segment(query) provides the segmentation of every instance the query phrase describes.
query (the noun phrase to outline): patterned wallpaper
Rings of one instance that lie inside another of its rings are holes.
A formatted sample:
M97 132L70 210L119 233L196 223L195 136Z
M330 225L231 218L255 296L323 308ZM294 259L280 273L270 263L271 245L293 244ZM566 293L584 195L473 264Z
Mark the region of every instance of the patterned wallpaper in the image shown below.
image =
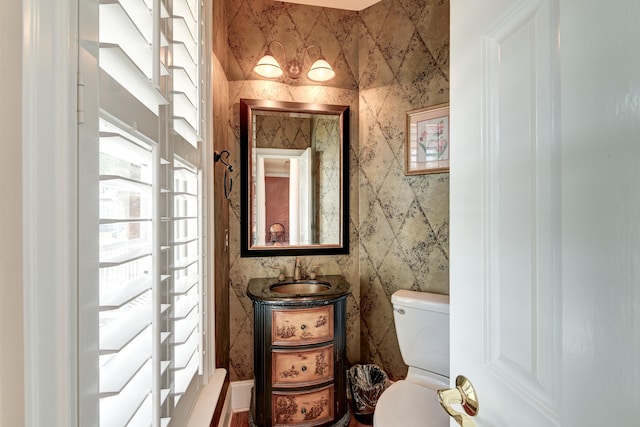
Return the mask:
M213 190L213 198L206 194L205 201L210 208L212 206L217 218L213 222L214 236L221 236L210 241L210 236L206 236L206 245L213 243L215 266L208 269L209 274L213 272L215 311L215 358L217 367L229 368L230 362L229 358L230 340L229 331L230 327L229 298L229 256L226 246L224 237L229 227L229 206L224 195L224 168L214 165ZM211 74L212 85L209 89L213 95L210 113L218 123L228 123L228 93L228 81L226 77L227 40L226 21L226 0L213 0L213 48ZM211 152L215 151L220 152L228 148L228 126L214 126L213 147L209 147Z
M301 62L304 48L313 45L319 46L326 59L334 68L337 76L327 85L347 89L357 90L359 53L358 48L358 30L359 22L357 13L334 9L301 5L268 0L227 0L229 52L227 74L229 80L247 80L260 78L251 69L264 54L270 41L276 40L284 44L285 52L278 45L272 46L272 52L281 63L285 53L289 60L296 58ZM310 82L304 78L294 80L286 78L283 83L294 86L306 85ZM309 53L312 59L316 59L317 49L312 49ZM304 62L308 67L311 62L308 55Z
M316 212L318 213L316 224L317 235L314 242L331 242L335 243L340 241L340 230L337 225L340 221L340 147L334 141L340 141L340 121L335 118L320 118L314 121L314 143L317 155L318 185L318 194L316 194L317 206Z
M270 113L266 113L263 115L256 115L255 129L256 147L261 148L272 148L305 149L311 145L311 122L310 118L293 117L287 117Z
M449 174L405 176L403 171L405 112L449 101L449 0L383 0L360 14L359 50L360 54L359 92L360 120L359 134L360 144L359 150L360 220L359 229L360 257L359 261L361 330L361 359L381 365L393 379L406 376L406 368L399 353L390 297L397 289L410 289L449 294Z
M235 159L239 158L239 98L248 98L350 105L351 109L350 186L350 255L302 257L305 266L320 265L320 274L344 274L354 293L348 298L348 357L350 363L378 363L394 378L400 378L407 374L397 344L390 296L396 289L416 289L448 294L448 265L449 183L448 174L405 176L403 170L405 112L449 101L449 2L445 0L385 0L359 13L266 0L227 0L228 48L226 75L229 81L229 146ZM230 209L230 359L231 381L253 378L253 319L251 302L245 293L249 278L276 276L275 266L284 265L289 276L292 272L294 259L290 257L244 258L239 257L240 216L239 191L234 189ZM304 46L317 43L336 71L338 77L322 85L310 85L308 80L264 81L252 72L253 65L262 56L269 41L274 39L284 42L288 55L300 55ZM237 169L233 180L239 183L241 171Z

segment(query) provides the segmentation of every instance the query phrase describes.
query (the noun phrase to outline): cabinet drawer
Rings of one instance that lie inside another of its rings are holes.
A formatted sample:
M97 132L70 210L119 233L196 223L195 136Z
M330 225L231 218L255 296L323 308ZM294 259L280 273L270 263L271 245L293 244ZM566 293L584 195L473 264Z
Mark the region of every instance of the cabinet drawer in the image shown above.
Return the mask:
M287 426L296 425L312 427L330 421L334 419L334 411L333 384L326 387L303 393L273 391L272 395L273 401L273 424L276 426Z
M272 315L272 345L301 345L325 342L332 340L334 335L333 320L333 305L328 305L309 309L281 310L273 310Z
M272 377L273 387L300 387L314 385L333 380L334 365L333 361L334 349L333 343L330 345L308 350L273 350L272 359Z

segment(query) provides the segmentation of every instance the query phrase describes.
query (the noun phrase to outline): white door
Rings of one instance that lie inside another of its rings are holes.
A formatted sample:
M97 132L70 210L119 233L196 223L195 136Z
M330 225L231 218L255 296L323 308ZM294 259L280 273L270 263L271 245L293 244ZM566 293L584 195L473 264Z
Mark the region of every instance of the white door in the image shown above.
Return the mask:
M640 130L640 4L635 0L598 1L590 0L451 0L451 312L451 381L463 374L473 383L480 403L475 426L640 426L636 412L640 402Z

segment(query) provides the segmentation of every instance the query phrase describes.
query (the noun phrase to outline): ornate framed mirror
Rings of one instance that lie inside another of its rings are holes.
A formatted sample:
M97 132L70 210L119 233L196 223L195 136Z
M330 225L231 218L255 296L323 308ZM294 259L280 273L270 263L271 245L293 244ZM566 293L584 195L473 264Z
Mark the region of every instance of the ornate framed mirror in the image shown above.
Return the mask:
M264 100L240 99L241 187L241 253L242 257L345 254L349 252L348 226L349 220L349 107L340 105L312 104Z

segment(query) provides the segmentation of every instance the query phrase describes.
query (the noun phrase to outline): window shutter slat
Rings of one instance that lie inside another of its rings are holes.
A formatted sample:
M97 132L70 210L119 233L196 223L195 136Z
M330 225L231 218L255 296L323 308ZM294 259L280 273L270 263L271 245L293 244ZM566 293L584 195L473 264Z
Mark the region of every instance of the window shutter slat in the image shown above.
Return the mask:
M152 285L150 276L142 276L142 277L136 278L122 285L121 289L116 292L109 293L101 296L100 303L100 311L111 310L119 308L146 292L150 290Z
M175 15L172 20L173 26L173 31L172 40L175 42L179 42L184 44L189 53L193 63L197 62L197 44L195 40L195 37L197 33L197 22L190 18Z
M180 135L188 142L194 146L196 146L199 137L196 131L186 119L182 117L178 116L173 116L174 130Z
M187 295L185 296L179 296L174 299L175 303L175 309L173 319L177 320L186 318L197 306L199 302L197 295Z
M183 394L187 389L194 376L197 374L199 362L197 357L192 357L187 366L183 369L176 371L175 376L176 376L175 393L177 395Z
M143 191L148 191L151 189L151 185L146 182L130 178L116 175L101 175L100 177L101 185L122 191L130 192Z
M134 163L142 163L149 160L150 152L149 147L143 147L137 144L134 140L128 139L124 136L120 134L112 132L100 132L100 152L115 157L123 157Z
M110 358L101 368L104 374L100 383L100 396L110 396L120 393L136 374L151 358L151 339L150 330L147 333L142 335L115 356Z
M174 117L184 119L193 129L197 129L198 120L197 113L197 108L193 102L198 100L191 100L185 93L173 91L173 97Z
M146 16L137 16L137 20L132 19L119 2L100 5L100 42L104 44L118 45L124 53L148 79L152 78L152 58L153 52L151 47L152 39L152 22L150 14L147 13ZM130 4L134 2L127 2Z
M173 295L183 295L190 291L193 287L197 285L199 281L198 275L192 274L193 275L184 276L177 280L175 285Z
M150 360L127 385L127 386L120 394L100 399L100 427L121 427L127 425L150 394L152 373Z
M159 111L157 107L160 105L166 105L170 103L162 94L159 90L155 88L146 76L118 45L100 43L100 66L105 71L151 111L158 116Z
M197 332L198 322L198 311L192 311L187 317L181 320L176 321L174 345L180 345L185 343L194 332Z
M101 354L116 352L121 350L136 337L144 331L147 326L151 323L151 310L150 306L146 305L120 314L116 319L101 330L100 341L100 350Z
M197 98L198 94L197 87L196 83L191 79L183 67L175 66L175 64L172 68L173 83L173 87L174 91L183 93L187 95L193 105L197 105Z
M198 338L196 334L191 334L190 338L183 344L175 346L175 367L174 369L178 370L185 369L188 365L197 350L198 344Z
M100 267L102 268L118 266L124 264L143 258L147 257L151 255L150 248L146 247L139 248L133 248L129 251L125 253L116 254L105 258L100 260Z
M193 1L178 0L174 2L173 9L174 15L187 18L187 17L191 20L197 21L197 3Z

